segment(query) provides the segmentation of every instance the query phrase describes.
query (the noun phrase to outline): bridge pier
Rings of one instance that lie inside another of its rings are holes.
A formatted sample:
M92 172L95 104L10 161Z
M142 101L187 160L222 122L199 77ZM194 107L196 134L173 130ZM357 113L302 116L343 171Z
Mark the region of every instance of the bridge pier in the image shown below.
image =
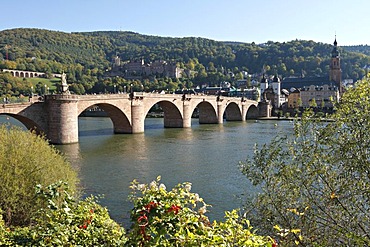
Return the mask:
M183 106L183 122L182 127L185 128L190 128L191 126L191 119L192 115L191 108L188 101L184 101Z
M248 108L247 107L244 101L242 104L242 121L246 121Z
M144 122L145 118L144 113L144 108L142 102L142 100L138 99L132 99L131 104L131 117L132 133L143 133L144 131Z
M78 109L77 104L78 100L77 96L73 95L65 95L48 95L45 97L45 101L48 111L48 126L47 137L51 143L56 144L63 144L78 143Z
M223 118L223 113L224 113L222 104L221 103L217 103L217 110L218 124L222 124L224 119Z

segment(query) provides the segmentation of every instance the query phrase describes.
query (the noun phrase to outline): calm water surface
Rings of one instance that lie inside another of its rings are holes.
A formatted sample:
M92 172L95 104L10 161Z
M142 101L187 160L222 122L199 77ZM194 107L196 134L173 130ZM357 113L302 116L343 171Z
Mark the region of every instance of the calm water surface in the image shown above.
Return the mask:
M160 175L164 184L170 189L179 183L186 182L192 182L192 191L198 193L204 198L205 202L213 206L208 214L211 219L222 220L224 215L224 211L241 207L246 195L254 194L255 190L246 177L242 175L238 168L238 162L252 156L255 143L262 144L268 142L276 135L280 133L290 133L293 129L293 124L288 121L266 121L226 122L221 125L199 125L197 119L192 120L192 128L186 129L163 129L163 119L147 118L145 122L145 133L141 134L114 135L112 123L109 118L85 118L79 117L79 143L75 144L57 146L58 149L65 153L72 165L77 168L86 195L105 195L99 202L107 207L113 219L127 226L129 219L129 211L132 206L128 199L130 182L135 178L141 183L149 183ZM9 121L6 116L0 116L0 123Z

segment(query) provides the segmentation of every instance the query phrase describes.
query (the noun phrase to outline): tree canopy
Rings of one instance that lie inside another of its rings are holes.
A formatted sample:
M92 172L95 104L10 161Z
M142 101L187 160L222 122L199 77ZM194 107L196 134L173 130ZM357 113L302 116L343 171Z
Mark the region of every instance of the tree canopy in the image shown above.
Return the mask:
M370 244L370 214L368 209L370 205L370 178L369 174L370 160L370 80L366 79L344 94L333 116L333 122L324 122L314 117L314 113L308 111L301 121L295 123L294 137L278 137L269 144L256 149L253 159L241 163L242 172L256 185L260 186L262 192L247 207L255 225L266 233L270 233L280 238L281 242L288 245L297 244L304 246L366 246Z

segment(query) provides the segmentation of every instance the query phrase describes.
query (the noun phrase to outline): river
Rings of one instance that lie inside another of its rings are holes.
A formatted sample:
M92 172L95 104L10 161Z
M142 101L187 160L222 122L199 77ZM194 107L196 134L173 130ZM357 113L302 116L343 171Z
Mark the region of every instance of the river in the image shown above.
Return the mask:
M132 206L128 199L130 182L135 178L141 183L149 183L160 175L162 183L169 189L181 182L192 182L192 190L204 198L205 202L212 205L208 214L211 220L223 220L224 211L240 208L247 195L256 194L256 190L239 170L238 163L252 157L255 143L261 144L269 142L273 137L280 133L288 133L293 131L293 124L288 121L270 121L226 122L222 124L211 124L199 125L197 119L192 119L192 128L180 129L163 129L163 119L157 118L146 118L145 123L145 134L113 134L113 127L110 119L101 117L97 118L79 117L79 143L75 144L55 146L65 154L71 163L78 171L85 195L104 195L100 200L101 204L107 207L112 218L127 227L129 220L129 211ZM0 123L9 121L15 124L19 124L13 119L6 116L0 116Z

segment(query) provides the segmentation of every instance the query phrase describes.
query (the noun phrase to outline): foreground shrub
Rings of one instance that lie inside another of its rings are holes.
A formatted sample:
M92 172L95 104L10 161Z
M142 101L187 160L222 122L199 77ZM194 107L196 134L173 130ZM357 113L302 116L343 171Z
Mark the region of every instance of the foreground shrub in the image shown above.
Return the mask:
M35 212L42 207L41 202L35 199L34 192L34 188L38 183L45 186L60 180L66 181L74 192L77 181L77 175L65 158L58 153L55 148L51 148L43 138L32 133L13 127L9 131L5 125L0 125L0 172L0 207L3 211L2 215L6 225L28 225Z
M208 206L198 194L190 192L191 188L191 183L186 183L180 184L170 191L167 191L165 185L161 184L159 176L156 181L154 181L149 184L139 184L136 180L132 183L131 187L133 191L131 197L131 201L135 204L131 214L132 225L129 237L129 245L132 246L272 246L274 242L272 239L255 235L252 228L247 220L238 216L237 211L226 212L225 222L216 222L211 223L205 214Z
M125 230L110 218L106 209L99 205L93 196L81 201L76 201L68 192L68 187L65 183L61 182L45 187L37 185L37 197L46 203L46 207L38 211L33 225L24 227L7 228L0 216L0 246L231 246L277 246L271 238L256 235L246 218L240 217L237 210L226 213L224 222L210 222L206 214L208 206L198 194L190 192L192 184L188 183L180 184L168 192L159 179L149 184L138 184L135 180L132 184L132 191L131 200L135 203L131 213L132 225L129 235L125 236Z
M123 246L126 241L125 233L124 229L111 219L106 208L99 205L94 197L90 197L78 202L68 194L68 186L64 183L60 182L46 187L38 186L37 195L42 200L47 202L47 207L39 211L35 220L35 224L25 228L17 227L11 231L4 228L4 224L0 225L0 246L12 246L16 245L21 246Z

